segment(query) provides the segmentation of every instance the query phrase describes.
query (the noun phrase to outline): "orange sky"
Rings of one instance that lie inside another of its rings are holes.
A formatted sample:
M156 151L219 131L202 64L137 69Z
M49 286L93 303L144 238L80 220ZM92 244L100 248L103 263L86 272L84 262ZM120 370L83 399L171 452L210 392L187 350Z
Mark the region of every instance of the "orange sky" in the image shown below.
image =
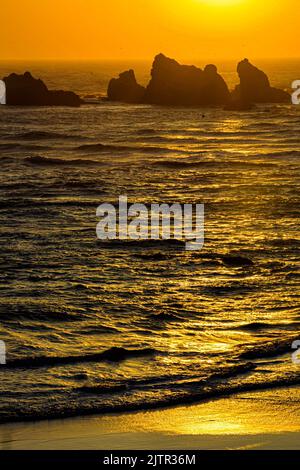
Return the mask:
M246 56L253 58L300 57L299 32L298 18L300 11L300 0L12 0L1 2L1 23L0 34L2 59L103 59L152 58L156 53L161 52L179 59L191 58L240 58Z

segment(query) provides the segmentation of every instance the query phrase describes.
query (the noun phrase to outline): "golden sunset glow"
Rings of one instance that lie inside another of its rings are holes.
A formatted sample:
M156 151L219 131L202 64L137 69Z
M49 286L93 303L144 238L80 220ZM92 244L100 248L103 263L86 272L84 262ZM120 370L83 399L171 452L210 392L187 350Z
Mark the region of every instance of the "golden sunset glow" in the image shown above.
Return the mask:
M179 59L190 58L239 58L243 56L260 57L298 57L298 29L297 20L300 8L298 0L267 0L263 3L258 0L145 0L113 0L106 2L99 0L45 0L41 3L37 0L13 0L2 5L1 12L2 21L0 34L2 59L80 59L153 58L154 54L162 51ZM15 25L13 34L11 25Z
M213 6L230 6L238 4L243 2L243 0L195 0L199 3L207 4Z

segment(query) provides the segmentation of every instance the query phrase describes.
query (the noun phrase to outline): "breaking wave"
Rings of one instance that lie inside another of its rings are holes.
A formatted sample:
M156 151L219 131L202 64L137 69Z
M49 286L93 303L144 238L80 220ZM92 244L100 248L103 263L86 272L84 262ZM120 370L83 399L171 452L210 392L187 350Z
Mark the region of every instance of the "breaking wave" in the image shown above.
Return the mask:
M85 355L73 356L42 356L23 358L12 360L7 363L7 368L13 369L27 367L25 368L30 368L61 365L66 364L83 363L105 361L117 362L122 361L128 358L135 357L147 356L155 354L159 352L151 348L141 349L127 349L118 347L114 347L110 349L102 352Z
M33 165L40 166L79 166L96 165L100 165L103 163L98 161L85 159L66 159L49 157L37 156L31 156L25 158L24 161Z

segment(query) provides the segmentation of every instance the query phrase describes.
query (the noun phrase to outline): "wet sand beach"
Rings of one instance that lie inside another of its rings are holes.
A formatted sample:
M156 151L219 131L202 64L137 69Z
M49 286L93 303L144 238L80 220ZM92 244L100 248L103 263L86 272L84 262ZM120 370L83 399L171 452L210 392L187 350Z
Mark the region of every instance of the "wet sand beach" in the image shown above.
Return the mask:
M37 422L0 425L0 445L2 450L96 450L161 449L210 450L214 449L221 450L231 449L240 450L261 450L265 449L300 450L300 408L299 387L290 387L243 394L190 406L184 406L152 411Z

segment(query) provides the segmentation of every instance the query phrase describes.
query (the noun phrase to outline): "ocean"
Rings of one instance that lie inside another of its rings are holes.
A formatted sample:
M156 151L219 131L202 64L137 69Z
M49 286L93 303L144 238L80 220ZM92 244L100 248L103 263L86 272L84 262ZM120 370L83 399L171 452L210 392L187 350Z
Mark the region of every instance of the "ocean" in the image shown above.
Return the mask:
M247 390L256 390L300 383L300 368L292 360L292 342L300 337L299 264L300 107L289 105L261 105L248 112L230 112L217 108L172 108L144 105L128 105L101 101L85 105L80 108L0 108L0 235L1 243L0 340L5 341L7 349L7 366L0 366L0 422L41 419L149 408L201 401ZM103 243L96 238L96 209L102 202L117 203L119 195L127 195L129 201L144 203L205 203L205 245L202 251L187 252L178 244L165 242ZM135 68L141 84L147 82L151 63L0 63L0 76L29 69L53 88L71 89L83 95L104 96L109 78L129 67ZM289 88L293 80L300 79L300 61L269 62L262 64L274 85ZM218 67L232 88L238 82L233 62ZM253 262L237 266L230 263L230 258L237 255Z

